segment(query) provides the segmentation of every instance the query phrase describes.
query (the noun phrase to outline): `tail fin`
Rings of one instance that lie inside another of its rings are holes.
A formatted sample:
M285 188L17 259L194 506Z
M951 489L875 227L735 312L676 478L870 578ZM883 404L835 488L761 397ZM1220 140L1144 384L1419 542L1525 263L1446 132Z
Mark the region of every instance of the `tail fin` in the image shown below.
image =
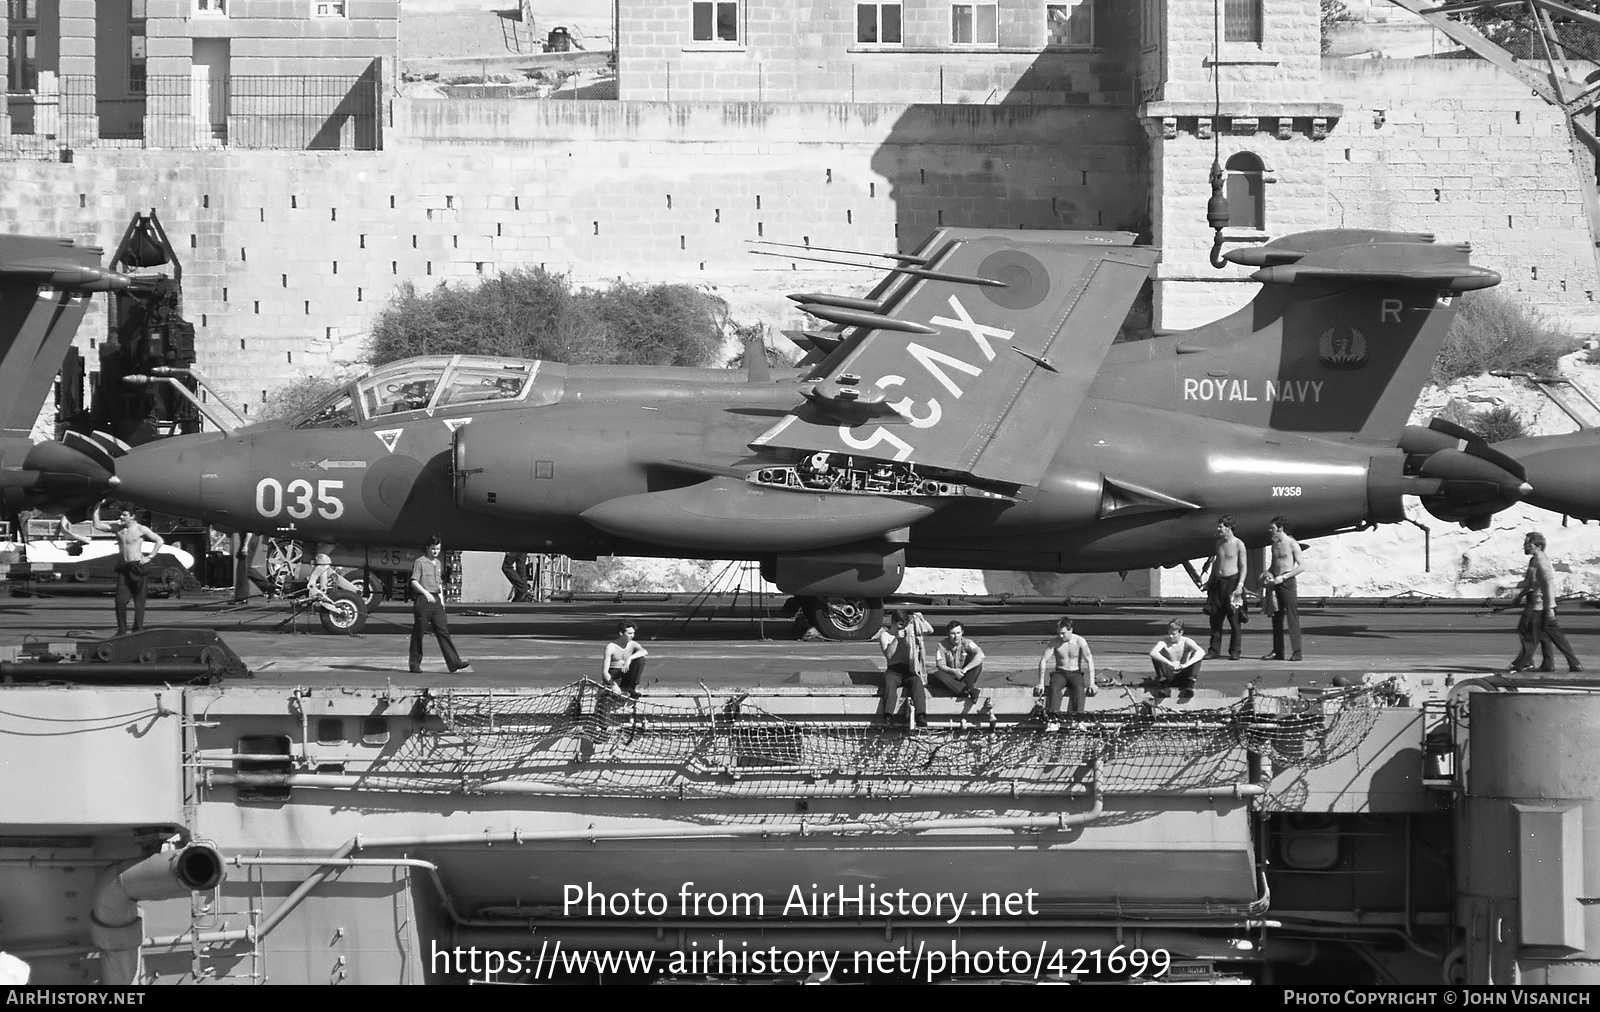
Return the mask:
M1453 295L1499 283L1498 273L1470 265L1465 244L1434 244L1426 234L1330 231L1292 235L1261 247L1229 253L1231 261L1261 268L1251 278L1265 285L1252 303L1230 316L1200 328L1146 342L1148 350L1125 346L1118 360L1148 356L1143 366L1119 371L1117 395L1148 402L1163 385L1148 373L1169 362L1174 382L1165 405L1189 413L1273 429L1394 445L1399 440L1454 315Z
M18 236L0 236L0 432L7 436L27 438L87 308L90 293L126 284L124 279L99 269L101 249L76 245L70 240Z

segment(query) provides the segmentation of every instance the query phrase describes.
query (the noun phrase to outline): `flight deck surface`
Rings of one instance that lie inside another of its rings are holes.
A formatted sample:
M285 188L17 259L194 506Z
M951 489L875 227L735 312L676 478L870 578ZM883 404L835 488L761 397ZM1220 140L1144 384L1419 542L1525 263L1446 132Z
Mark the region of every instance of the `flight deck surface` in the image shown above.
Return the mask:
M292 618L286 605L255 599L246 606L231 605L223 593L150 601L145 626L214 629L243 659L255 677L232 683L264 688L281 685L549 687L599 675L602 646L622 618L634 619L650 656L642 689L681 692L703 686L756 688L876 686L884 663L874 642L798 641L792 621L772 611L707 606L693 616L684 600L453 605L449 620L459 651L472 662L471 670L447 675L432 636L426 639L422 674L406 670L412 612L404 602L388 602L372 614L362 635L327 635L309 612ZM1505 671L1515 653L1518 612L1476 603L1424 606L1303 606L1304 662L1262 661L1271 644L1269 619L1254 613L1245 628L1243 660L1206 660L1200 675L1198 703L1213 692L1238 697L1252 682L1262 687L1328 685L1337 677L1358 681L1366 673L1452 674L1471 678ZM1061 609L954 603L922 608L936 628L957 617L986 654L982 687L1030 686ZM1101 675L1136 686L1152 674L1147 654L1173 617L1184 619L1187 634L1205 647L1209 630L1197 604L1192 608L1125 605L1072 609L1077 631L1090 643ZM65 593L56 597L0 597L0 649L32 639L63 641L106 638L115 630L110 597ZM1573 602L1562 607L1561 621L1585 667L1600 671L1600 611ZM1559 661L1552 680L1568 680L1567 668Z

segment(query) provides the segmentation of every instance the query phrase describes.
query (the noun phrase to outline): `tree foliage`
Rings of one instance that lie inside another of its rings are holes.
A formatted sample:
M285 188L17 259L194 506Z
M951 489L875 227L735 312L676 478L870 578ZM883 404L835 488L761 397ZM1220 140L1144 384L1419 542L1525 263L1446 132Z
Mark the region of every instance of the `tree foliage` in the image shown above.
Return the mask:
M1321 24L1321 53L1328 54L1332 44L1332 36L1340 24L1352 23L1357 20L1342 0L1321 0L1320 6Z
M1579 348L1579 340L1542 318L1538 313L1494 292L1478 291L1462 296L1456 317L1433 367L1431 382L1441 386L1456 380L1489 372L1518 371L1544 375L1559 372L1559 358Z
M1546 12L1554 38L1544 37L1540 27L1524 4L1508 5L1501 7L1461 13L1451 16L1469 24L1491 41L1519 59L1545 60L1547 42L1551 54L1594 62L1600 51L1600 30L1582 20L1555 12ZM1592 12L1596 4L1579 2L1571 5Z
M401 286L375 322L368 356L374 365L420 355L484 354L553 360L564 362L701 366L711 364L721 350L728 321L725 302L688 285L619 283L604 289L574 288L567 276L536 268L509 271L473 287L441 285L421 294L410 282Z
M271 420L298 416L312 408L334 390L343 387L347 381L326 376L308 375L291 381L272 391L268 397L262 413L257 420Z

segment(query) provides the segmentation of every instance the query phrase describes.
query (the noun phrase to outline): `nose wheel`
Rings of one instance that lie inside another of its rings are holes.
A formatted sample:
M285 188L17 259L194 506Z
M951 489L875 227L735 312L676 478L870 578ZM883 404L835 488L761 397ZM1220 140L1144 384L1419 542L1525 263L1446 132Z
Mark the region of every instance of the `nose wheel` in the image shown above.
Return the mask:
M317 604L318 617L325 632L335 635L354 635L360 633L366 624L368 613L366 601L360 595L340 590L331 594L329 600Z

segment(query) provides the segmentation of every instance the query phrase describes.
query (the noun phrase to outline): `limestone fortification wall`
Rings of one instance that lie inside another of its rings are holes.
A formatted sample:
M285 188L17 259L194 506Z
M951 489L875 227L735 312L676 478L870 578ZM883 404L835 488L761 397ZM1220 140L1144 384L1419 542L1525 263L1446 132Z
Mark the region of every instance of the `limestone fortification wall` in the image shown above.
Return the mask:
M1143 126L1117 107L397 100L382 152L78 149L74 162L0 162L0 225L18 232L67 235L111 247L133 209L157 207L185 260L186 313L199 326L201 363L230 396L253 406L284 380L355 357L377 310L403 280L426 286L536 263L572 271L578 279L690 280L717 287L741 320L760 318L775 328L802 324L781 295L822 284L835 290L865 287L875 273L749 255L746 239L869 249L905 247L939 224L1140 229L1150 223L1151 193L1180 166L1150 166ZM1559 117L1506 75L1471 61L1332 61L1324 68L1325 98L1348 107L1325 140L1268 141L1296 154L1273 163L1279 181L1268 186L1269 221L1427 230L1473 243L1475 261L1503 270L1507 290L1546 310L1586 315L1598 286L1575 163ZM1299 205L1317 201L1312 176L1326 176L1326 220ZM1227 303L1246 300L1253 285L1232 283L1216 286ZM85 349L104 332L93 319L80 336Z
M1595 247L1584 209L1582 186L1567 129L1558 111L1537 98L1513 78L1481 62L1462 60L1326 60L1323 82L1327 99L1345 104L1345 114L1327 145L1328 224L1436 232L1440 239L1471 241L1475 261L1502 272L1501 291L1590 329L1597 327ZM1585 153L1586 166L1593 172L1594 157Z
M543 264L589 279L697 280L733 288L736 315L760 312L773 325L802 324L780 295L815 283L806 262L752 257L744 240L760 239L874 250L911 244L938 224L1130 228L1143 216L1148 184L1137 123L1115 110L1029 107L667 105L663 103L396 100L388 150L380 152L83 149L70 164L18 161L0 165L0 224L17 232L73 236L111 249L134 209L157 207L185 265L185 314L198 326L200 366L233 398L258 407L267 390L352 351L398 283L470 282L493 271ZM828 279L853 288L871 283L874 271L833 272ZM80 337L85 348L104 334L103 323L91 319Z

